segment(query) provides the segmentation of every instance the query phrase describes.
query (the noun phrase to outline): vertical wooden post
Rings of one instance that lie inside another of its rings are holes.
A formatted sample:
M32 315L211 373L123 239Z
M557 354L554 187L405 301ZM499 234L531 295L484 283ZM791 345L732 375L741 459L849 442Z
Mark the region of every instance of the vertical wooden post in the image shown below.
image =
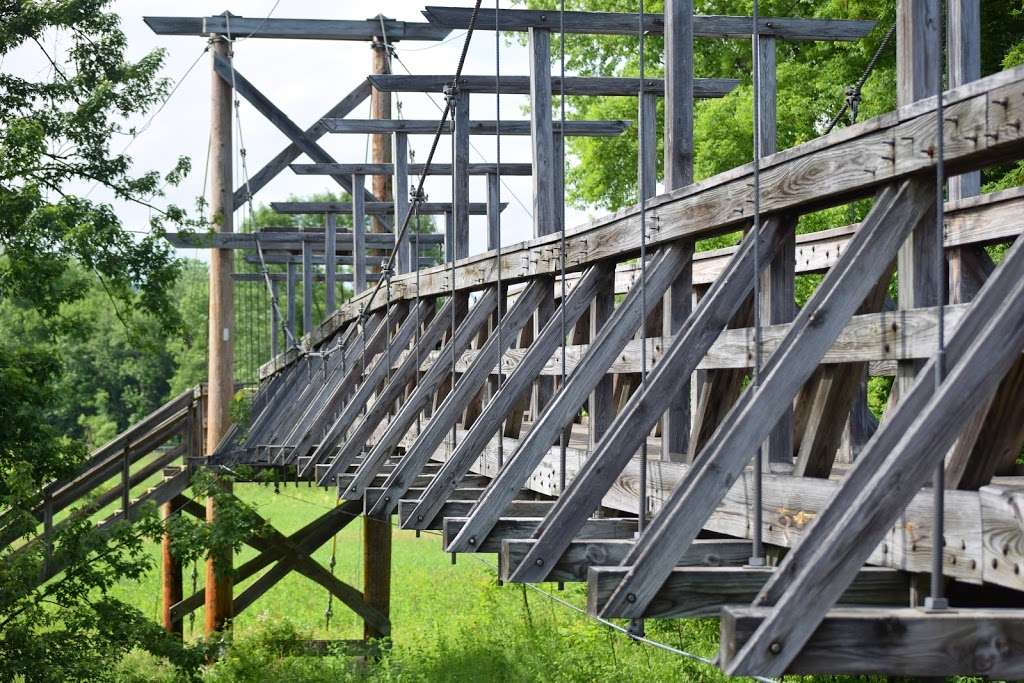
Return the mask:
M500 205L500 183L498 175L494 173L488 173L486 177L487 187L487 242L486 249L490 251L498 248L500 237L499 227L501 206Z
M183 622L181 618L173 619L171 615L171 607L183 599L183 570L181 560L173 555L171 548L172 539L166 526L176 507L180 505L182 501L181 496L177 496L161 505L161 517L165 526L161 547L162 557L162 625L167 632L181 637L183 633Z
M643 182L638 184L638 193L642 184L644 196L639 199L646 200L656 195L656 189L657 171L656 166L657 154L656 95L640 91L638 99L638 122L640 134L643 138L643 157L638 159L638 170L643 178Z
M204 600L205 632L207 636L224 628L233 616L233 601L232 554L229 548L221 558L212 557L206 561ZM215 524L218 512L216 500L213 496L208 496L206 502L206 520L208 524ZM221 479L216 482L226 494L232 492L232 483L227 479Z
M296 305L297 272L295 263L289 262L287 265L287 280L286 285L287 307L287 326L293 337L297 336Z
M331 315L336 309L336 261L337 251L336 246L337 224L336 215L332 213L326 214L324 255L325 259L326 309L326 314Z
M209 294L208 393L207 414L206 454L213 452L230 425L230 407L234 392L233 365L233 330L234 312L231 250L216 249L211 252ZM214 70L211 85L211 129L212 151L210 175L211 187L211 213L218 232L233 232L232 143L232 89ZM212 559L207 561L205 592L205 618L207 635L222 628L232 616L232 584L230 574L230 556L225 567L215 567ZM229 41L215 34L211 37L213 58L231 59ZM207 523L213 523L216 518L216 506L212 497L206 500Z
M390 594L392 531L389 519L376 520L364 515L363 520L363 597L367 604L375 608L386 616L390 614ZM381 93L373 88L371 103L371 118L391 119L391 97L389 93ZM389 59L381 38L374 41L373 74L385 74L390 72ZM374 137L372 162L377 163L391 162L391 147L386 135L378 135ZM373 185L374 194L382 201L392 200L391 176L374 176ZM364 639L370 639L386 636L364 621ZM375 220L374 230L384 232L384 223ZM362 277L365 288L365 264Z
M614 376L605 372L589 396L588 408L590 449L593 450L612 422L615 416L614 395ZM589 315L590 333L588 338L592 341L598 339L603 326L612 315L614 307L615 273L611 272L591 302Z
M554 187L553 194L555 203L554 218L555 222L553 232L560 232L563 228L563 211L565 199L565 136L559 131L552 134L552 139L554 155L553 173L554 177Z
M449 209L444 212L444 259L446 263L455 260L455 245L453 212Z
M352 211L353 231L352 238L353 270L353 290L357 295L366 289L367 261L367 253L365 239L365 200L364 196L365 182L365 176L356 174L352 178Z
M271 341L271 356L276 358L280 351L279 331L280 321L279 309L272 302L271 307L270 339ZM272 301L276 301L278 294L278 287L276 281L272 280L270 284Z
M395 132L394 137L394 171L395 221L395 236L397 241L399 231L404 224L410 208L408 163L408 134L403 132ZM411 272L413 268L412 261L413 257L410 252L410 246L413 242L409 235L413 227L410 225L406 236L395 244L397 270L398 274Z
M897 7L897 106L903 106L932 95L936 90L934 61L942 57L936 53L937 44L936 35L939 29L939 0L899 0ZM934 215L930 212L916 227L898 254L898 308L903 309L938 305L932 264L935 247ZM917 361L899 361L897 368L898 395L906 395L922 363Z
M308 240L304 239L302 243L303 307L303 334L308 335L312 333L313 329L313 256L312 245Z
M666 192L685 186L693 182L693 25L693 0L666 0L664 9L665 31L665 117L664 144L664 183ZM662 458L666 460L685 460L689 448L690 414L690 382L682 385L674 396L669 397L662 430ZM692 254L686 257L688 262L664 296L662 334L667 337L676 334L692 310Z
M455 109L453 113L453 169L452 167L454 234L454 259L459 260L468 257L469 223L469 176L468 172L469 154L469 130L470 102L469 93L459 90L454 95Z
M535 237L546 235L557 231L555 195L555 167L552 120L552 91L550 61L550 34L547 29L529 28L530 70L531 140L533 171L533 217Z
M761 299L759 303L762 324L767 325L792 322L796 315L794 286L795 270L795 225L783 238L777 254L761 276ZM774 37L763 35L755 38L755 44L759 46L760 86L759 95L760 145L762 157L772 154L777 150L777 92L776 69L776 42ZM791 407L785 411L769 437L766 446L768 463L791 463L793 456L793 437L794 415Z

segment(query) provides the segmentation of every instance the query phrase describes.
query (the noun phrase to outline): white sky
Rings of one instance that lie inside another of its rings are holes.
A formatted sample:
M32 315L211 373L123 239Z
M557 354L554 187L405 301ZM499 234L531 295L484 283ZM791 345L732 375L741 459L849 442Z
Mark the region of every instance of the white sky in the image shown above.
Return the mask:
M371 63L371 48L363 42L250 39L235 43L235 67L304 130L368 75ZM140 170L167 170L179 155L191 156L194 170L181 187L169 189L166 201L191 209L202 191L209 127L210 56L204 55L151 124L131 145L129 152ZM207 16L229 10L236 15L262 19L274 6L274 0L216 1L117 0L112 8L121 15L132 59L160 46L167 51L164 74L178 81L202 52L206 43L203 37L156 36L141 19L146 15ZM365 19L380 13L399 20L424 21L420 11L426 0L380 0L374 3L329 2L322 0L282 0L273 15L277 18ZM403 41L396 44L399 58L416 74L454 74L463 40L458 30L447 43ZM289 141L242 98L241 118L249 175L254 174ZM529 238L533 232L527 208L530 204L531 180L527 177L509 177L501 197L510 204L502 216L502 243L509 244ZM255 196L262 204L327 190L341 190L329 177L298 176L286 169ZM337 162L359 162L370 159L367 136L326 134L319 141ZM494 74L495 34L490 31L475 32L463 74ZM404 118L439 118L439 111L426 94L400 94ZM524 48L501 41L502 74L523 76L529 72ZM529 137L502 136L502 162L530 161ZM127 228L146 228L149 209L115 201L117 210ZM494 136L472 137L471 161L495 161ZM470 116L475 119L495 119L495 95L473 95ZM525 119L526 96L502 95L502 119ZM450 180L445 176L428 178L426 189L431 201L450 201ZM485 216L471 217L470 252L484 250ZM410 145L418 162L426 160L431 136L413 136ZM471 201L485 201L485 178L472 177L470 183ZM450 161L450 143L445 135L435 158L439 162ZM567 208L567 226L585 221L584 213ZM21 51L9 56L5 68L34 57ZM369 118L369 99L349 117ZM445 0L446 4L472 6L471 0ZM93 191L92 199L108 198L101 189ZM186 250L182 255L203 258L202 252ZM236 156L236 186L243 180ZM405 73L397 61L393 72ZM310 162L303 154L298 162ZM236 226L242 215L236 212Z

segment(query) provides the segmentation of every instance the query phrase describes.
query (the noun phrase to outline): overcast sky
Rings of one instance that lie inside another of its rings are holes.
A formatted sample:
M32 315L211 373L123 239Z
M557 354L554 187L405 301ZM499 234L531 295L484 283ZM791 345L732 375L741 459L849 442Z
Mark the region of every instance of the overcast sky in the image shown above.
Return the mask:
M133 59L155 48L166 49L164 74L179 83L173 96L129 148L138 169L166 170L180 154L191 157L194 171L181 187L169 189L166 201L191 208L202 191L209 130L210 55L202 55L206 42L202 37L156 36L143 21L145 15L208 16L230 10L233 14L263 19L274 8L274 0L216 1L117 0L112 7L120 14ZM249 39L235 43L235 67L303 129L307 127L369 74L372 48L363 42ZM331 2L324 0L282 0L274 11L275 18L364 19L380 13L399 20L422 21L423 0L380 0L371 3ZM456 30L445 43L406 41L397 43L398 57L415 74L454 74L464 33ZM287 138L242 99L241 130L247 152L248 171L251 176L288 143ZM502 218L503 243L510 244L530 237L530 178L507 178L502 199L510 203ZM257 194L258 202L264 203L338 188L330 177L298 176L286 170ZM337 162L359 162L370 159L367 136L326 134L320 141ZM474 34L464 71L465 75L495 73L495 32L479 31ZM418 94L399 95L404 118L438 118L441 98ZM501 41L501 70L505 75L524 75L529 72L524 48ZM529 137L502 137L502 162L530 161ZM495 139L491 136L472 138L471 161L495 161ZM115 204L126 226L145 228L149 211L137 205ZM525 119L526 96L502 95L502 119ZM472 119L495 118L495 95L476 95L471 98ZM429 177L426 191L432 201L448 201L451 195L448 177ZM484 250L484 216L471 217L470 252ZM410 145L418 162L426 159L431 136L414 136ZM484 177L472 177L470 188L472 201L485 201ZM450 162L450 147L445 136L435 160ZM572 226L585 220L585 214L568 208L567 225ZM369 99L349 117L368 118ZM448 4L472 6L469 0L445 0ZM236 187L242 180L240 164L236 163ZM102 190L93 190L92 199L107 198ZM402 65L395 62L394 73L405 73ZM16 64L19 55L12 55L8 65ZM201 256L190 249L181 255Z

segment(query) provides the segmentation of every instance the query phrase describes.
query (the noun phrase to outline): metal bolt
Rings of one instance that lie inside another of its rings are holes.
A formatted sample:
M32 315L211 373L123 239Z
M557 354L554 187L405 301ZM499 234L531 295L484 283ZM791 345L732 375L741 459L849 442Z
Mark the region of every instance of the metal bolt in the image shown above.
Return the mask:
M782 650L782 645L779 641L774 641L770 644L769 649L769 653L776 655L780 654Z
M535 565L541 568L544 564L544 560L541 558L537 558L535 561Z
M476 537L474 536L475 537L470 537L468 540L468 544L472 546L476 546Z
M626 601L630 603L635 603L637 600L637 596L633 593L628 593L626 596Z

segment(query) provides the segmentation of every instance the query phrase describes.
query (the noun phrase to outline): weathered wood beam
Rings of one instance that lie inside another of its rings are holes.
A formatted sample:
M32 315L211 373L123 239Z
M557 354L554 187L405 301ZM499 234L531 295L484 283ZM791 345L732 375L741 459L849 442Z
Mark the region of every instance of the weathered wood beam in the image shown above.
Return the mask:
M340 20L280 18L248 18L227 14L204 17L167 16L146 16L142 18L156 35L203 36L214 34L247 38L364 41L369 42L380 36L383 25L388 41L412 40L423 41L441 41L451 33L451 29L432 23L397 21L392 19Z
M842 674L861 675L877 673L913 679L944 678L955 675L980 676L993 679L1014 680L1024 678L1024 609L958 609L935 614L912 608L871 608L841 607L830 610L786 668L790 674ZM723 667L731 667L737 652L744 648L771 613L770 608L730 606L722 611L720 662Z
M643 85L643 91L658 95L664 93L664 82L660 79L647 77L641 85L640 78L618 77L583 77L565 76L564 93L570 96L636 96ZM454 81L454 75L387 75L368 77L374 87L390 92L412 92L440 93ZM475 94L494 94L499 90L504 95L530 94L529 76L501 76L497 83L494 76L464 76L459 77L458 85L461 90ZM694 97L701 99L724 97L738 85L738 79L718 78L694 79ZM562 78L552 75L550 87L553 95L562 92ZM502 121L503 135L506 123Z
M336 213L351 213L353 204L346 202L271 202L271 207L275 212L283 214L313 214ZM366 215L393 215L396 209L393 202L366 201L365 206ZM425 202L419 205L419 213L423 215L441 215L451 210L451 204L444 202ZM473 215L486 215L486 204L482 202L474 202L469 204L469 212ZM502 209L506 208L508 203L503 203Z
M414 135L435 135L440 122L423 119L366 119L330 118L321 121L329 132L351 134L380 134L402 132ZM590 121L586 120L568 120L563 124L559 121L552 121L553 130L568 136L583 137L614 137L622 134L630 127L631 121L625 120ZM500 125L500 135L524 136L530 135L530 122L523 120L501 120ZM499 132L499 122L492 120L473 120L468 122L469 134L493 136ZM454 128L451 121L446 121L440 126L442 134L451 134ZM448 166L448 164L432 164L432 166ZM390 78L409 78L401 76L391 76ZM416 165L422 168L422 163Z
M253 233L165 233L164 237L176 248L198 249L214 248L219 249L244 249L255 250L257 241L264 250L277 250L300 251L303 243L308 242L314 245L314 253L323 253L325 241L323 232L270 232L260 231ZM367 246L376 249L388 249L394 246L394 233L368 233L365 237ZM350 231L338 231L335 236L337 253L351 253L354 234ZM443 244L443 235L431 233L420 234L420 244Z
M672 571L643 614L643 618L692 618L702 616L716 616L724 605L750 603L775 570L769 567L677 567ZM868 568L860 571L840 599L841 603L863 605L895 605L906 604L910 587L909 577L905 572L884 568ZM629 567L612 566L606 567L595 566L589 569L587 581L588 612L593 615L604 614L606 618L622 616L606 609L606 603L627 572Z
M474 552L485 553L499 553L503 541L525 539L530 538L541 522L541 518L517 518L500 518L495 524L489 535L475 548ZM632 539L637 531L637 520L633 518L602 518L587 520L575 536L579 539ZM446 517L444 521L442 536L443 547L448 548L453 540L461 531L467 518Z
M498 24L502 31L526 31L530 28L546 28L557 32L563 26L566 33L575 33L636 36L638 14L584 11L568 11L563 14L546 10L500 9L480 8L476 28L485 30ZM789 40L854 41L866 36L875 26L874 21L772 17L759 17L758 34L765 36L773 36ZM737 16L695 15L693 19L693 33L697 38L748 38L752 33L752 18ZM453 29L466 29L473 12L471 8L435 6L427 6L423 13L429 22ZM660 14L644 14L644 32L658 36L665 32L665 18Z
M351 163L317 164L296 163L289 165L292 171L300 175L326 175L359 173L366 175L395 175L396 171L393 164L383 163ZM503 162L500 168L502 176L528 176L533 172L531 163ZM472 175L492 175L497 173L498 165L494 163L484 163L474 162L467 165L467 174ZM451 163L432 163L429 169L428 175L450 175L452 171ZM407 165L407 176L420 176L426 168L425 164L411 164ZM503 126L502 135L506 134Z

